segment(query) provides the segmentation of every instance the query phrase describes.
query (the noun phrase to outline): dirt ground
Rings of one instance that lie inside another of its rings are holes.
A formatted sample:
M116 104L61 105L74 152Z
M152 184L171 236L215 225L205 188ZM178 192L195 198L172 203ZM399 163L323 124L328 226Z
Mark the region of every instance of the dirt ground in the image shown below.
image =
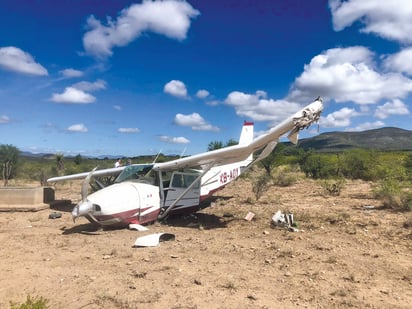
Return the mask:
M319 183L309 180L302 180L289 187L271 187L257 203L251 203L254 199L250 181L240 179L217 194L217 199L212 206L194 215L151 225L148 232L139 232L126 229L110 230L96 230L82 217L74 225L70 213L72 206L55 210L45 210L37 212L0 213L0 308L9 308L11 302L23 303L28 296L48 298L50 308L314 308L411 308L412 298L412 214L383 209L380 202L372 198L370 182L347 182L340 196L324 195ZM132 248L137 237L156 232L174 233L176 240L161 242L158 247ZM271 228L271 218L277 210L293 214L299 230L294 232L281 228ZM57 185L55 197L76 202L80 199L80 184ZM48 215L54 211L62 212L62 218L49 220ZM256 215L251 222L244 219L249 210Z

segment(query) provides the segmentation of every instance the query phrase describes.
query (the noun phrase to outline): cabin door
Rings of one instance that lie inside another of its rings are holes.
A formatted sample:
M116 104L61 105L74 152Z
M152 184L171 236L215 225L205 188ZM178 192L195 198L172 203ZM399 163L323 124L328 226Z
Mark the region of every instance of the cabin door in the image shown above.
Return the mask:
M172 175L169 186L167 189L166 199L165 200L164 207L170 206L176 199L180 197L183 192L195 181L199 174L179 172L174 172ZM191 208L199 205L200 193L200 181L199 179L195 185L180 199L174 209L175 210L181 210L187 208Z

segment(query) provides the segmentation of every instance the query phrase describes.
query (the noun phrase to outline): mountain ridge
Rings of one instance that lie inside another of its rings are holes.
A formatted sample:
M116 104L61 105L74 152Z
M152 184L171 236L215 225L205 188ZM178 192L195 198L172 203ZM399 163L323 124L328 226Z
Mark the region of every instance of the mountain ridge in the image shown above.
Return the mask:
M394 127L385 127L381 128L361 131L342 132L338 131L322 133L313 137L300 140L298 146L304 149L312 149L325 152L334 152L357 148L382 150L383 151L405 151L412 150L412 131L407 130Z
M311 149L321 152L338 152L356 148L383 150L384 151L412 151L412 131L402 129L395 127L384 127L382 128L360 131L343 132L339 131L328 132L322 133L316 136L299 140L298 147L302 148L306 150ZM31 153L23 150L20 154L27 157L47 158L49 159L54 158L55 154L45 153ZM125 157L121 155L101 155L99 156L84 156L85 158L104 159L112 159ZM287 142L284 144L292 144ZM71 157L75 156L67 156Z

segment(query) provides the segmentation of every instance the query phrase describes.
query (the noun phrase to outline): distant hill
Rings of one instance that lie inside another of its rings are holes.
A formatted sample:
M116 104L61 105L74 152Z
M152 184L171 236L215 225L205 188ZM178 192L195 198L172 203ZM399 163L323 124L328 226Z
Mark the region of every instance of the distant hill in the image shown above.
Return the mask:
M374 149L386 151L412 151L412 131L391 127L387 127L377 129L355 132L332 132L322 133L314 137L300 140L298 146L306 150L311 148L318 151L325 152L337 152L355 148ZM54 159L55 154L21 152L20 154L25 157L50 159ZM103 155L105 156L91 157L87 157L85 158L104 159L115 159L125 157L121 155ZM149 163L154 159L153 155L142 156L143 158L146 156ZM173 160L179 156L165 156ZM68 156L65 158L70 158L74 156Z
M54 154L42 153L34 153L26 151L20 151L20 156L24 157L33 158L53 159L55 155Z
M299 147L306 149L312 148L318 151L327 152L333 152L346 150L355 148L372 149L387 151L401 151L412 150L412 131L391 127L387 127L376 129L357 132L331 132L323 133L311 138L303 139L299 141Z
M20 156L30 158L36 158L51 159L55 159L56 154L50 153L34 153L26 151L20 151ZM115 160L118 158L123 158L126 156L118 155L102 155L98 156L83 156L84 158L97 159L108 159ZM76 156L72 155L68 155L63 157L67 158L73 158Z

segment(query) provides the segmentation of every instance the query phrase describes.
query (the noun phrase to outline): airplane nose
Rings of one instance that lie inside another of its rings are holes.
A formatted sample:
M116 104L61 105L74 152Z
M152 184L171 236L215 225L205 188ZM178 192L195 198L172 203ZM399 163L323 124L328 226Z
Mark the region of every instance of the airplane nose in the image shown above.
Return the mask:
M92 204L90 201L86 200L84 201L82 201L77 204L72 211L72 216L74 222L76 218L86 215L92 211Z

